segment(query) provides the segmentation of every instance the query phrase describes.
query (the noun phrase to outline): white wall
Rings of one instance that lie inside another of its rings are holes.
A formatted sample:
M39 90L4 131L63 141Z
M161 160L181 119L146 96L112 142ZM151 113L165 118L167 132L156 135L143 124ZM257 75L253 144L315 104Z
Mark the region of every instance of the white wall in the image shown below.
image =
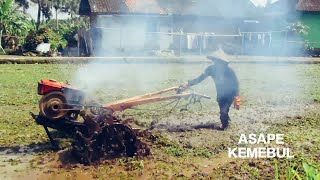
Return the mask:
M166 50L168 50L173 42L173 36L171 35L165 35L163 34L159 36L160 42L160 49L161 51ZM172 31L172 27L169 26L169 24L163 23L164 24L160 24L160 32L167 33L171 33Z
M154 49L155 47L159 48L156 50L165 50L169 48L173 41L173 37L168 35L162 34L151 34L147 32L150 31L150 23L155 25L154 29L151 26L151 29L160 32L166 33L171 32L171 25L167 23L160 22L159 20L136 16L117 16L99 15L97 19L97 26L102 32L102 42L101 53L114 50L118 50L121 48L127 52L134 51L138 51L146 49Z

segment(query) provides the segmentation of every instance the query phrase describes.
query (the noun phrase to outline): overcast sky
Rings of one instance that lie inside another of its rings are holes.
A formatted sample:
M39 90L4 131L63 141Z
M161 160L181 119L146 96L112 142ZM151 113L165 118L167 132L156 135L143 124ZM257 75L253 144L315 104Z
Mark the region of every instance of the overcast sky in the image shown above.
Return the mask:
M27 13L31 15L34 19L37 19L38 6L35 4L29 1L29 9L27 9ZM59 19L64 19L68 18L68 14L66 13L59 13L58 16ZM56 10L52 9L52 13L53 13L52 19L55 19L55 11Z
M268 1L269 0L249 0L256 6L260 6L265 7ZM279 0L271 0L271 3L273 3Z

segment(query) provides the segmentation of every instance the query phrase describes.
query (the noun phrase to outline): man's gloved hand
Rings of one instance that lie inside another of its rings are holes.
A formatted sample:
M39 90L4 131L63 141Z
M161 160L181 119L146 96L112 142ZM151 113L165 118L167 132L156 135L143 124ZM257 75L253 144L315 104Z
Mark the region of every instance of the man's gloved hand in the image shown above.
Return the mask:
M186 84L180 85L176 92L178 93L176 94L180 94L188 88L191 86L187 83Z
M241 101L241 100L240 96L235 96L234 99L234 103L233 101L234 107L237 111L238 110L240 109Z

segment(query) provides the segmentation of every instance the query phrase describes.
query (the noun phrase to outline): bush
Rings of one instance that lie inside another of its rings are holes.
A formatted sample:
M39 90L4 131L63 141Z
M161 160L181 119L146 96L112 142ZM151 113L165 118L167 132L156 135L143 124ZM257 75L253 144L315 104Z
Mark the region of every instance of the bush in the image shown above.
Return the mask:
M74 37L77 33L78 32L78 28L77 27L73 27L64 32L63 37L63 39L67 41L67 45L70 47L76 47L77 45L77 41Z
M58 45L61 44L63 48L64 47L66 46L67 42L60 34L48 28L42 28L37 31L33 31L29 32L29 33L25 39L25 41L24 48L28 51L32 51L36 49L37 45L47 41L48 40L51 45L51 48L56 49L60 46Z
M65 48L67 45L71 47L76 47L77 45L77 41L74 37L78 31L81 27L87 28L89 27L89 23L88 19L80 18L76 18L74 19L60 20L59 23L59 28L57 31L56 27L55 20L50 20L37 31L30 31L24 40L24 47L26 51L33 51L36 49L37 45L45 41L45 40L49 40L52 49L58 49ZM61 47L58 46L61 44Z
M73 18L75 19L71 19L61 20L59 22L59 29L57 30L64 40L66 40L68 46L71 47L76 47L77 45L77 40L74 38L77 33L79 30L79 29L83 27L87 29L89 28L89 23L88 19L80 18ZM48 27L52 29L56 29L56 27L55 20L50 20L46 25L46 27Z

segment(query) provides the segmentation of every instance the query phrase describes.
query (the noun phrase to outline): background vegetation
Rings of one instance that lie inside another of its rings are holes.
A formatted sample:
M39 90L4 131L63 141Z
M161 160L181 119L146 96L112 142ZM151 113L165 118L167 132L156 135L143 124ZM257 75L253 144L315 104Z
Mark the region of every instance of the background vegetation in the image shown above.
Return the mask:
M25 0L2 0L0 3L0 35L2 38L2 44L5 44L10 37L16 37L21 45L25 48L25 51L34 51L38 44L42 43L45 38L49 39L52 48L57 49L61 45L63 49L67 46L75 47L77 42L74 37L81 26L82 27L88 28L88 22L86 18L81 18L77 16L80 0L30 0L38 5L38 16L37 20L33 20L30 15L25 12L29 7L29 1ZM58 15L60 12L69 13L70 18L62 20L59 20ZM5 53L2 45L1 47L2 53ZM53 16L52 10L54 9L55 14ZM43 19L40 18L42 14Z

